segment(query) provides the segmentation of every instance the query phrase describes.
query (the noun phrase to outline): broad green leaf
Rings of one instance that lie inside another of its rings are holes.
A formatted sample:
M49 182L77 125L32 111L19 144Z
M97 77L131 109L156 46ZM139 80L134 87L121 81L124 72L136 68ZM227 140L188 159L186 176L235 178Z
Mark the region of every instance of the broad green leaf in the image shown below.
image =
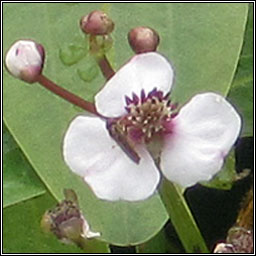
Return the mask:
M9 4L5 3L3 12L4 16L4 52L16 40L20 38L31 38L41 43L45 46L47 57L44 73L57 83L88 100L93 100L94 95L104 85L103 76L98 76L89 83L84 83L78 74L80 68L80 62L68 67L64 65L59 57L59 52L64 43L75 43L77 37L81 34L78 27L80 17L95 9L102 8L109 11L110 15L116 24L116 29L113 35L114 41L114 48L108 55L115 67L120 67L133 54L127 42L127 32L133 27L139 25L151 26L161 34L161 43L160 50L173 62L177 75L174 91L176 99L183 102L198 92L209 90L225 93L233 76L241 46L247 10L247 4L175 4L171 3L151 4L118 3L110 4L71 4L24 3ZM63 160L61 147L64 135L69 123L78 113L77 109L56 96L37 85L29 85L14 79L4 69L4 118L8 127L38 174L52 193L58 199L62 198L62 188L73 188L79 196L82 209L86 211L88 219L93 229L102 232L102 240L118 245L132 245L144 242L154 236L163 226L168 218L160 198L157 194L146 201L133 203L123 202L111 203L97 199L86 184L78 177L70 172Z
M112 6L111 15L115 21L122 21L116 24L115 40L115 50L116 55L123 51L127 59L131 54L124 51L124 45L128 44L126 35L128 30L136 26L143 25L150 26L158 31L161 39L160 44L159 51L169 58L174 66L176 77L171 97L181 103L185 102L194 95L202 92L211 91L226 95L234 75L238 60L240 51L242 45L245 26L247 18L248 4L235 4L201 3L197 4L193 3L178 3L160 4L158 3L145 5L138 3L129 5L129 9L120 4ZM123 63L125 59L120 61L116 56L118 63Z
M171 221L187 253L207 253L208 249L194 219L181 190L180 187L173 183L172 183L165 179L163 179L162 187L160 191L162 199L165 204L167 210Z
M243 125L242 136L253 136L253 5L250 5L247 24L245 34L244 42L241 55L240 57L238 66L232 85L228 94L228 98L234 105L240 113L243 120Z
M60 242L54 235L43 233L40 227L41 218L45 211L57 203L50 194L46 193L45 195L18 204L4 209L3 214L3 252L6 253L86 253L107 253L108 249L105 245L95 240L88 241L87 249L83 250L74 245L67 245Z
M234 78L228 94L228 99L234 104L237 109L241 114L241 116L244 121L243 125L242 136L251 136L253 131L253 10L251 5L248 13L248 17L245 34L242 51ZM222 189L230 189L234 183L239 177L235 170L235 163L234 152L232 152L227 158L222 170L209 182L204 182L200 184L213 188Z
M137 253L145 254L160 253L164 254L173 253L171 254L177 253L184 253L184 252L180 247L179 243L177 243L177 237L175 240L173 237L171 241L169 233L167 236L167 230L166 232L163 228L157 235L150 240L145 243L138 245L136 248Z
M3 186L3 207L6 207L42 194L45 193L45 189L43 185L26 159L12 137L4 124L3 129L3 177L4 181Z

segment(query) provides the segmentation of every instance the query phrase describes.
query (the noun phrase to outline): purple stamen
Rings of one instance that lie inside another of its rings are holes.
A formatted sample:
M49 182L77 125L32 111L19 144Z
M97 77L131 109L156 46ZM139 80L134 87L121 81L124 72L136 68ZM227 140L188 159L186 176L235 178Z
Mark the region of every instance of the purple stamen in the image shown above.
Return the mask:
M146 99L146 95L144 89L142 89L141 94L141 102L144 103Z
M164 100L168 100L170 96L170 92L168 92L163 98Z
M157 96L159 100L162 100L163 98L163 92L161 91L157 91L155 94L156 98Z
M133 102L136 106L138 104L140 100L138 96L134 93L132 94L133 100Z
M169 97L169 93L165 94L160 90L155 88L146 95L144 88L142 89L138 95L133 92L131 97L126 96L125 99L127 105L125 109L128 113L118 119L113 119L107 126L110 135L118 144L121 148L134 162L139 163L140 157L135 150L135 146L139 143L148 143L157 134L168 133L172 132L172 124L171 119L179 113L173 113L173 110L176 110L178 104L171 104L171 101Z
M177 109L178 105L178 103L172 103L174 104L170 104L171 110L173 110Z
M171 114L171 118L175 118L178 114L178 112L173 113Z
M125 100L127 105L131 105L129 104L133 103L133 99L132 101L128 96L125 96Z
M156 99L154 98L152 98L151 103L154 104L156 103Z
M125 107L125 109L129 114L130 112L130 108L129 107Z
M148 94L148 98L152 98L154 96L158 96L156 94L157 92L157 88L156 87Z

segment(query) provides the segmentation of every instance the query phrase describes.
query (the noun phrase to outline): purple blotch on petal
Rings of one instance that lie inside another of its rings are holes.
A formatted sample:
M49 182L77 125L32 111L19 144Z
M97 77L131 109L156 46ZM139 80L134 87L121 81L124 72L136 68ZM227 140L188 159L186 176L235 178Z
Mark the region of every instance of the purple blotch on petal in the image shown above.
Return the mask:
M110 132L112 125L116 123L116 119L112 118L108 118L106 121L106 127Z
M129 130L129 135L132 139L133 141L140 142L140 141L144 134L141 129L138 129L134 128Z
M174 129L175 124L174 124L173 120L169 120L171 121L167 121L163 123L164 130L163 133L166 134L172 134Z

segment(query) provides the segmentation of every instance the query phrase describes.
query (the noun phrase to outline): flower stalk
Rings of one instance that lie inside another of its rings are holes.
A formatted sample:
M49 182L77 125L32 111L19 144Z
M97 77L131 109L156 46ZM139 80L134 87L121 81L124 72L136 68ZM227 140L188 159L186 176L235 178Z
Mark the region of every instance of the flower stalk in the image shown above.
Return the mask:
M105 77L107 81L115 74L115 72L112 67L105 53L111 48L112 44L112 40L110 36L108 35L104 36L100 36L90 35L89 38L90 50L90 54L94 57L98 64L104 77Z
M37 82L55 94L59 96L69 102L91 113L99 116L99 115L94 104L83 99L77 96L65 89L57 85L45 76L42 74L44 65L45 57L45 52L43 46L39 44L32 40L18 40L12 45L6 54L5 60L5 64L6 68L11 75L28 83L33 83Z
M115 72L112 67L105 54L100 58L97 60L99 61L97 61L102 73L106 79L107 80L109 80L115 73Z
M37 78L37 82L55 94L59 96L69 102L93 114L98 115L99 115L96 109L94 104L85 100L61 87L57 85L45 76L43 74L39 74Z

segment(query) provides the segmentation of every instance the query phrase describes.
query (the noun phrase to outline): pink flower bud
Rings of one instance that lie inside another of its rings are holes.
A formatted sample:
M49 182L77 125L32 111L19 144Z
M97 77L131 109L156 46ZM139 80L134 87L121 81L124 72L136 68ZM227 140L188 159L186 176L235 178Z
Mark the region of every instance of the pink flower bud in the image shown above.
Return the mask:
M114 23L113 22L104 12L97 10L92 12L86 16L83 16L80 21L80 26L83 32L87 33L85 34L98 35L105 35L109 34L113 31L114 27Z
M14 43L9 49L5 57L5 65L10 74L15 77L30 83L36 82L38 76L42 71L44 63L44 50L43 46L31 40L19 40Z
M148 52L156 51L157 47L159 44L159 37L158 33L154 30L148 27L136 27L129 32L128 37L129 43L131 47L136 54Z

